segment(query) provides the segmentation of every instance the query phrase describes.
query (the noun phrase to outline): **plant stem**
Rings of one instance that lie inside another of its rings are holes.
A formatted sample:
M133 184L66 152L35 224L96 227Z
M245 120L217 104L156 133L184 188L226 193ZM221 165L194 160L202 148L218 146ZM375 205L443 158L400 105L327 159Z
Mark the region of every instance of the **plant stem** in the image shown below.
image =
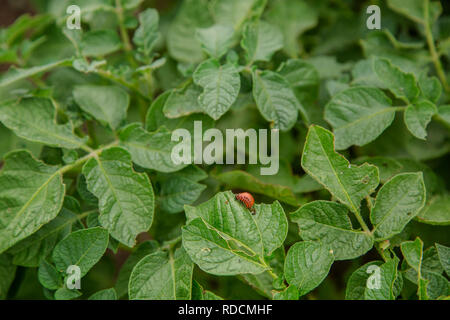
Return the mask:
M450 88L447 81L438 53L437 53L429 21L429 0L424 0L424 24L426 39L428 45L432 60L434 64L437 74L443 85L445 91L450 92Z
M128 52L132 50L132 48L128 34L125 27L124 22L123 9L121 5L120 0L116 0L115 2L116 6L116 12L118 19L119 24L119 28L122 40L124 44L124 50Z
M370 234L370 230L365 222L362 217L358 210L355 210L353 211L355 216L362 228L366 233Z

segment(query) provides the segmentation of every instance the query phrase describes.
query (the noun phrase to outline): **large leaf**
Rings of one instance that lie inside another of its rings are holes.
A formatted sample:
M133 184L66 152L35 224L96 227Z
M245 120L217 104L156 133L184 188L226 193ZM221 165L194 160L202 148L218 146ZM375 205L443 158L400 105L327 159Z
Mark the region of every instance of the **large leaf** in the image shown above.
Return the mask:
M93 30L83 34L82 40L80 44L83 55L88 56L103 56L109 54L118 50L121 48L121 44L120 39L115 30Z
M259 16L265 5L265 1L257 0L217 0L212 3L212 11L213 11L215 20L219 23L222 24L232 25L235 30L240 30L246 21L250 20L254 17Z
M199 97L199 102L202 110L216 120L220 118L231 106L237 98L240 88L240 77L238 71L234 65L228 64L222 65L216 60L207 60L198 66L193 75L193 78L196 84L203 87L203 92Z
M196 207L185 206L185 211L189 223L183 229L183 245L193 261L202 269L207 272L218 275L231 275L248 273L259 274L268 267L264 260L264 252L270 252L283 243L286 226L284 212L279 204L254 206L258 211L254 217L247 208L235 198L234 194L230 192L223 192L206 202ZM275 238L273 233L278 234Z
M269 61L274 53L283 47L283 35L279 29L279 28L263 21L257 21L248 24L245 26L241 43L242 48L245 50L247 63L250 65L254 62L261 61Z
M372 193L379 184L379 177L378 170L375 166L366 164L359 166L353 166L341 155L335 152L334 147L334 138L331 132L321 127L313 125L309 129L301 161L302 166L305 171L316 180L327 188L338 200L349 207L351 211L358 212L361 200Z
M360 267L352 273L347 282L345 296L346 300L365 300L365 292L367 288L367 282L369 278L373 272L371 266L375 266L379 267L383 263L380 261L372 261Z
M375 228L374 233L375 238L379 240L389 239L392 236L401 232L408 222L416 216L425 204L426 195L422 172L417 173L410 173L398 174L381 187L379 191L373 208L370 215L371 221Z
M379 286L369 287L365 288L364 296L366 300L394 300L398 294L398 290L395 288L396 280L399 277L397 269L398 263L398 258L394 258L389 260L380 266L378 271L379 281Z
M450 248L443 245L437 244L436 245L437 253L442 266L449 277L450 275Z
M133 170L130 155L124 149L115 147L103 151L100 156L90 159L83 168L83 173L86 177L88 189L99 199L99 208L100 212L99 219L100 224L107 229L113 237L128 246L133 247L135 244L135 238L141 232L147 231L150 227L153 220L154 206L154 196L152 186L147 175L143 173L137 173Z
M116 129L126 117L127 110L129 105L129 97L127 93L119 87L113 86L84 85L75 87L73 93L75 100L82 110L88 113L101 122L109 125L112 129Z
M56 267L59 272L65 273L68 267L73 265L80 267L80 276L82 277L87 274L90 269L99 261L107 249L108 243L108 233L105 229L98 227L86 229L73 232L57 244L53 252L52 257Z
M439 1L419 0L388 0L389 7L416 22L422 24L435 21L442 11L442 7ZM425 18L425 2L429 2L429 16Z
M127 149L131 155L133 162L145 168L152 169L162 172L171 172L178 171L187 165L185 164L176 164L172 159L172 149L179 143L171 140L172 134L164 128L152 133L148 132L139 124L130 124L121 131L119 136L122 146Z
M438 110L436 106L432 103L426 100L422 100L407 107L404 114L404 120L407 127L410 132L416 137L423 140L426 140L427 134L426 130L427 126L431 120L432 116L436 114Z
M233 46L234 34L234 29L228 25L223 25L217 24L207 28L201 29L197 29L196 36L200 43L203 49L209 56L214 58L219 59L226 54L229 48Z
M174 253L170 252L158 251L147 256L140 261L134 268L131 275L129 285L129 296L131 300L187 300L191 299L191 295L193 264L183 248L179 248Z
M271 71L255 71L253 74L253 95L259 110L264 118L268 121L273 122L273 127L284 131L290 130L294 125L297 119L298 110L302 108L301 107L292 90L288 81L280 75Z
M392 101L380 90L375 88L361 87L355 87L343 91L335 95L327 105L325 109L325 119L332 125L336 140L336 149L340 150L345 149L353 145L362 146L376 139L386 128L390 126L395 116L395 109L391 107Z
M6 155L5 162L0 177L0 253L4 251L23 239L31 235L51 220L56 217L63 203L65 188L63 184L61 172L55 167L48 166L41 162L34 159L31 154L25 151L17 151Z
M373 237L364 232L353 230L350 219L348 215L348 208L344 205L333 202L319 200L319 201L310 202L291 214L291 220L299 225L299 229L300 235L303 240L320 240L321 243L331 249L336 260L354 259L364 254L373 247Z
M287 254L284 269L286 280L289 284L298 287L300 296L304 295L319 285L327 275L334 260L333 254L329 248L319 242L310 241L296 242L289 250Z
M14 131L14 133L20 137L31 141L43 143L50 146L73 149L82 147L84 140L74 135L71 123L63 124L56 124L56 110L51 101L51 100L43 98L25 98L16 103L7 104L0 107L0 120L5 126Z

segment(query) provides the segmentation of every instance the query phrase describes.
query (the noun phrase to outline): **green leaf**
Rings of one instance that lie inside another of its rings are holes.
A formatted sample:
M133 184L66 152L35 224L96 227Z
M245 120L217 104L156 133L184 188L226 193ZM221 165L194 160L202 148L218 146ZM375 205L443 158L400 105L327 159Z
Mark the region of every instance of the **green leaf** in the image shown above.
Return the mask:
M364 294L365 300L395 300L396 296L395 283L397 278L399 277L397 269L398 263L399 262L398 258L394 258L389 260L380 266L379 273L380 280L379 282L380 286L372 288L366 287Z
M417 293L420 300L426 300L428 299L426 287L426 280L422 278L422 270L423 248L423 243L421 239L417 237L415 241L408 241L401 243L401 250L404 257L409 266L413 268L417 273L417 277L418 289ZM425 286L425 288L422 287Z
M250 65L258 61L270 61L273 54L283 47L283 35L279 28L263 21L257 21L246 24L242 35L241 46L245 50L247 64Z
M282 291L273 291L273 299L276 300L298 300L299 298L299 291L297 287L292 285L290 285Z
M120 39L115 30L95 30L93 31L89 31L83 34L82 40L80 44L82 53L85 56L102 56L110 54L120 49L121 45Z
M34 159L31 154L26 151L16 151L7 155L0 176L0 253L11 247L21 240L29 236L41 228L45 224L55 218L60 210L63 203L65 188L62 181L61 172L55 167L48 166L41 162Z
M302 296L314 289L324 280L328 273L334 260L333 254L331 253L330 249L318 242L308 241L302 241L294 244L289 250L287 254L284 269L286 280L289 284L298 287L299 291L299 296Z
M46 224L35 233L19 242L7 251L15 256L13 260L14 264L27 267L38 267L43 260L50 254L56 244L70 232L73 224L79 220L78 216L68 210L65 207L65 203L64 206L59 215L53 220Z
M12 263L12 257L6 254L1 254L0 257L0 300L6 299L8 291L15 277L16 270L16 266Z
M388 6L392 9L414 21L421 24L425 24L427 22L431 23L435 21L438 17L442 11L441 4L437 1L433 1L425 0L427 1L419 0L388 0ZM429 2L429 16L425 18L425 12L424 8L425 6L425 2Z
M233 26L235 30L239 31L246 21L248 21L261 15L262 11L265 6L265 1L257 0L217 0L212 3L212 10L216 21L221 24L227 24Z
M293 206L297 206L301 203L294 194L291 188L277 184L267 183L263 181L252 175L246 171L236 170L225 172L214 177L231 189L236 188L247 190L247 191L265 195L291 205Z
M77 290L71 290L64 287L57 290L56 289L55 296L54 294L56 300L70 300L75 299L81 296L83 294Z
M4 105L0 107L0 121L7 127L20 137L31 141L38 142L51 146L71 149L82 148L85 140L74 135L71 123L61 124L56 124L56 110L52 104L51 100L43 98L24 98L18 102Z
M432 197L425 206L419 213L415 218L420 222L433 225L450 225L450 196L447 192L446 194L438 195Z
M199 42L195 40L195 35L197 28L201 28L208 27L211 23L211 18L208 10L204 10L209 6L206 0L185 0L182 4L175 18L170 24L167 35L167 45L170 55L175 59L182 62L193 63L200 62L203 58L203 53Z
M98 120L102 123L107 124L113 129L119 128L119 126L126 117L127 111L129 104L129 97L127 93L119 87L113 86L84 85L75 87L73 93L75 100L82 110L86 112Z
M151 254L142 259L134 268L130 278L129 287L129 295L131 300L191 300L193 264L183 248L178 248L175 253L159 251Z
M206 186L198 183L194 180L188 177L179 176L177 172L177 175L169 178L161 183L161 189L159 199L159 203L162 210L168 213L178 213L184 211L184 205L188 204L189 205L199 198L201 194L206 188Z
M57 289L62 287L63 283L61 275L56 269L53 265L44 260L39 267L38 272L38 278L40 283L46 288L50 290L57 290Z
M379 175L378 170L374 165L365 164L358 166L353 166L341 155L335 152L334 147L334 138L331 132L319 126L312 125L309 129L301 161L302 167L308 174L325 187L341 202L350 208L351 212L358 213L361 200L372 193L379 184Z
M363 146L376 139L386 128L390 126L395 116L395 109L391 107L392 101L380 90L375 88L361 87L356 87L344 90L334 96L325 108L325 120L331 124L336 138L336 149L341 150L346 149L352 145Z
M365 300L365 292L367 288L367 282L369 278L373 273L373 271L370 266L376 266L378 267L382 265L382 261L372 261L360 267L352 273L347 282L345 296L346 300Z
M67 66L71 65L71 60L62 60L58 61L39 66L23 69L12 67L5 73L4 73L0 79L0 88L7 86L13 83L35 75L40 73L49 71L57 67L62 66Z
M439 259L441 263L441 264L448 276L450 276L450 248L439 244L437 243L435 244Z
M410 173L399 174L395 176L382 186L377 195L375 203L370 215L370 219L374 227L374 235L377 240L383 240L388 239L392 236L401 232L408 222L416 216L425 204L426 195L422 172Z
M212 199L196 207L185 206L185 210L188 224L182 228L183 245L190 257L202 270L215 275L232 275L248 273L258 274L264 271L267 267L263 259L264 252L270 250L273 244L269 243L269 247L265 249L264 244L270 242L270 239L265 239L268 230L261 232L264 222L267 226L267 220L257 221L242 203L235 199L234 193L229 192L217 193ZM271 214L260 216L266 219L272 219ZM282 226L282 221L277 223Z
M164 115L168 118L178 118L184 116L189 115L193 113L204 112L200 105L198 97L202 93L201 88L195 85L189 85L182 89L174 89L167 99L164 105L163 110Z
M341 260L354 259L364 254L372 248L373 244L373 237L364 232L353 230L350 219L348 215L348 208L344 205L332 202L319 200L310 202L291 214L291 220L299 225L299 229L300 235L303 240L318 240L325 246L332 250L336 260Z
M202 48L209 56L214 58L219 59L228 52L229 49L233 46L234 36L234 29L229 25L216 24L208 28L201 29L197 29L196 33L196 37L201 44Z
M162 172L172 172L177 171L187 166L186 164L175 164L172 159L172 149L179 143L171 140L172 133L163 128L155 132L151 133L142 128L140 124L136 123L135 124L131 124L122 129L119 136L120 140L120 145L125 148L131 155L133 162L145 168L152 169Z
M88 300L117 300L117 294L114 288L110 288L108 289L100 290L89 297Z
M159 246L156 241L146 241L141 243L140 243L130 255L120 269L118 277L115 285L115 289L119 298L121 298L128 294L128 287L129 279L133 269L138 262L146 256L149 255L157 250Z
M133 42L138 46L138 50L144 54L145 56L149 57L160 35L158 30L159 26L159 16L158 11L154 9L149 8L139 13L139 22L140 24L135 33L133 38Z
M203 92L199 97L199 103L204 112L216 120L226 113L231 106L235 101L238 95L240 88L240 77L238 71L234 65L228 64L222 65L216 60L207 60L198 66L193 75L194 82L203 88Z
M295 96L287 80L277 73L268 70L261 72L257 71L253 73L253 95L261 115L268 121L273 122L273 128L285 131L290 130L294 125L296 123L298 110L302 108Z
M254 219L261 235L264 248L264 255L267 256L271 255L273 251L282 246L284 241L286 238L288 230L288 222L285 214L283 208L277 200L271 204L255 204L254 207L255 212Z
M65 273L68 267L72 265L78 266L81 272L80 276L82 277L87 274L90 269L99 261L107 249L108 243L108 232L104 229L96 226L95 228L83 229L72 233L58 243L53 252L52 257L56 267L59 272Z
M412 102L419 95L420 91L417 85L415 76L411 73L405 73L399 68L394 65L387 59L375 59L373 63L373 69L375 73L381 82L398 98L408 102Z
M407 127L410 132L416 137L423 140L426 140L427 134L426 130L427 126L431 120L432 116L436 114L438 110L436 106L432 103L426 100L422 100L407 107L404 114L404 120Z
M426 73L427 72L424 72L420 74L419 81L419 85L424 98L434 103L438 102L441 96L442 92L442 85L438 78L434 76L432 77L428 77Z
M106 228L113 237L127 246L132 247L135 245L135 239L138 234L149 229L153 221L154 205L154 196L152 186L147 175L143 173L137 173L133 170L130 156L127 151L121 148L114 147L103 151L99 157L92 158L87 162L83 168L83 173L86 177L88 188L99 200L99 208L100 212L99 221L102 226Z
M272 2L270 9L267 13L268 20L273 24L278 26L283 34L284 42L284 50L292 57L297 57L301 50L299 42L299 36L307 30L317 25L318 21L318 15L316 11L304 1L298 0L277 0Z

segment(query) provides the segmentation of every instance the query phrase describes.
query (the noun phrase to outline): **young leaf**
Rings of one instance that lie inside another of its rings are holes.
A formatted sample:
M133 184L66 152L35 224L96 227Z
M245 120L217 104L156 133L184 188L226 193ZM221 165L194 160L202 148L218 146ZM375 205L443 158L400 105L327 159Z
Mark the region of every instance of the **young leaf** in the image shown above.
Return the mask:
M130 276L135 265L146 256L149 255L157 250L159 246L156 241L145 241L138 245L125 262L121 268L115 285L115 291L120 299L128 293L128 285Z
M383 240L388 239L392 236L401 232L408 222L416 216L425 204L426 195L422 172L417 173L410 173L398 174L381 187L377 195L375 203L370 215L370 219L374 227L374 235L377 240Z
M376 139L386 128L390 126L395 116L395 109L391 107L392 101L380 90L375 88L361 87L357 87L344 90L334 96L325 108L325 120L332 125L336 139L336 150L342 150L354 145L363 146Z
M160 35L158 31L159 25L159 16L158 12L154 9L149 8L139 13L139 20L140 24L133 37L133 42L138 46L138 50L144 54L145 56L149 57Z
M85 175L89 191L99 198L99 208L100 212L99 221L102 226L106 228L113 237L126 245L131 247L135 245L135 238L141 232L147 231L150 227L153 220L154 206L154 195L151 183L147 175L143 173L137 173L132 169L131 158L127 151L121 148L114 147L103 151L99 157L93 158L88 161L83 168L83 174Z
M211 116L214 120L218 120L223 114L227 112L236 99L240 89L240 77L237 68L230 64L221 65L217 60L207 60L198 66L193 75L194 82L203 88L203 92L199 97L199 103L204 112Z
M439 259L443 268L449 277L450 275L450 248L439 244L437 243L435 244Z
M414 75L410 73L406 73L401 70L397 67L392 64L389 60L385 59L375 59L373 63L373 69L375 73L378 77L380 81L384 83L385 85L397 98L402 99L408 102L413 102L415 98L417 98L420 92L420 91L416 83L416 79Z
M80 267L80 276L82 277L87 274L90 269L101 259L108 245L108 232L104 229L96 226L95 228L85 229L73 232L57 244L53 252L52 257L57 270L62 273L65 273L68 267L74 265Z
M196 37L201 44L203 49L210 57L214 58L219 59L226 54L228 50L232 47L234 38L234 29L228 25L223 25L217 24L207 28L201 29L197 29Z
M129 105L129 97L127 93L119 87L113 86L84 85L75 87L73 93L75 100L82 110L91 115L102 123L108 124L112 129L116 129L126 117L127 110Z
M85 140L74 135L71 123L63 124L56 124L56 110L50 100L45 98L24 98L18 102L4 105L0 109L0 121L7 127L20 137L31 141L38 142L51 146L71 149L82 148Z
M296 242L289 250L287 254L284 269L286 280L289 284L298 287L299 291L299 296L302 296L318 286L324 279L327 276L334 259L330 249L318 242L310 241Z
M379 184L379 177L378 170L375 166L366 164L359 166L353 166L341 155L335 152L334 147L334 138L331 132L319 126L312 125L309 129L301 161L302 166L305 171L316 180L327 188L338 200L349 207L352 212L358 212L361 200L372 193Z
M134 268L130 276L129 289L129 295L131 300L187 300L191 299L193 264L183 248L178 248L175 253L169 252L158 251L147 256L140 261Z
M269 61L274 53L283 47L283 35L279 29L279 28L263 21L255 21L247 24L244 29L242 37L241 45L246 53L246 59L248 66L258 61Z
M139 124L135 123L136 124L131 124L122 129L119 135L120 141L120 145L126 149L131 155L133 162L145 168L156 170L160 172L172 172L177 171L187 166L186 164L175 164L171 158L173 147L179 143L171 140L172 133L163 128L155 132L149 133Z
M356 258L364 254L372 248L373 244L373 237L364 232L353 230L350 219L348 215L348 208L344 205L333 202L319 200L310 202L291 214L291 220L299 225L300 236L304 240L318 240L325 246L332 250L336 260L344 260Z
M291 88L288 81L280 75L271 71L253 72L253 96L256 102L258 108L264 118L268 121L273 122L273 127L280 130L287 131L293 127L297 119L298 111L302 109ZM304 117L306 113L303 112Z
M418 289L417 293L420 300L427 300L428 298L426 287L428 282L422 278L422 270L423 248L423 243L421 239L417 237L415 241L407 241L402 243L400 247L403 255L409 266L415 270L417 274L417 279Z
M438 110L436 106L432 103L426 100L422 100L407 107L404 114L404 120L407 127L410 132L416 137L420 139L425 140L427 135L426 128L431 120L432 116L436 114Z
M41 228L45 224L55 218L60 210L63 203L65 190L62 180L61 172L55 167L48 166L41 162L34 159L31 154L26 151L18 151L8 154L5 158L5 162L0 175L0 197L2 205L0 207L0 218L2 222L0 226L0 253L11 247L21 240L29 236Z
M113 289L115 288L110 288L108 289L100 290L89 297L88 300L117 300L117 295L115 290Z

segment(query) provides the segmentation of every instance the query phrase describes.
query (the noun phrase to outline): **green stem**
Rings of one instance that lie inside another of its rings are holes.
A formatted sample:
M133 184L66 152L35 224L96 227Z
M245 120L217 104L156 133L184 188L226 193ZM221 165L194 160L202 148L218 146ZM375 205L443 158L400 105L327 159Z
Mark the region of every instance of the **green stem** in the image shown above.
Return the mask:
M353 212L355 216L362 228L366 233L370 234L370 230L360 214L358 210L354 209Z
M450 88L447 82L447 80L438 54L435 45L431 28L429 21L429 0L425 0L424 5L424 24L426 39L428 45L432 60L434 64L437 74L443 85L445 91L450 92Z
M126 87L138 95L142 98L146 100L150 99L147 97L142 93L140 91L136 86L119 77L116 76L109 71L106 71L101 69L97 69L96 72L98 75L102 76L102 77L120 84Z
M123 9L121 5L120 0L116 0L115 2L116 6L116 14L118 18L119 28L122 40L124 44L124 50L128 52L132 50L132 48L130 40L124 24L124 22Z

